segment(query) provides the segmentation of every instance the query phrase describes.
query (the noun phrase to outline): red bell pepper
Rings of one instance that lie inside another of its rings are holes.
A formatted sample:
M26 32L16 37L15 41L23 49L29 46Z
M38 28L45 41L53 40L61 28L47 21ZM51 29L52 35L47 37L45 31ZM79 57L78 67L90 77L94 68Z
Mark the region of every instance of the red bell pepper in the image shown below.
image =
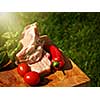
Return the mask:
M53 68L57 70L61 69L64 65L65 63L64 58L61 51L54 45L48 45L47 47L47 51L48 49L51 55L51 59Z

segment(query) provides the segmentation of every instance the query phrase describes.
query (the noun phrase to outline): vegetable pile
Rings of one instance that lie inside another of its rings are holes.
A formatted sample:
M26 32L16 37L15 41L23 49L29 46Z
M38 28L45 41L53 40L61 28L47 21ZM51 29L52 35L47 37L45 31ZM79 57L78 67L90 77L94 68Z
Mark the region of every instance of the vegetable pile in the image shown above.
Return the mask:
M10 32L5 32L7 33L0 34L0 42L1 40L0 45L0 68L1 70L4 66L9 60L14 61L15 61L16 57L15 59L15 55L21 48L21 44L20 46L19 39L20 39L19 36L20 34L18 32L14 33Z

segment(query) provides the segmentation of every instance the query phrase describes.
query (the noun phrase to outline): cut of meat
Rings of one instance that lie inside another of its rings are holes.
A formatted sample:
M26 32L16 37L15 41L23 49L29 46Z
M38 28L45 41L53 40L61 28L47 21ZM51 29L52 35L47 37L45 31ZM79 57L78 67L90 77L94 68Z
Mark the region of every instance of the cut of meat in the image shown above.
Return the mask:
M43 41L41 42L39 37L39 33L37 27L37 23L33 23L33 24L26 26L23 32L22 33L23 37L20 41L20 43L21 43L23 47L16 55L17 58L19 62L21 62L34 63L40 60L42 56L43 51L42 47L43 45Z
M42 56L43 48L40 46L38 46L37 51L33 53L33 54L29 56L29 62L27 63L31 63L30 64L34 62L35 60L35 62L39 61Z
M51 67L51 62L46 55L46 53L39 62L33 64L29 64L29 65L31 69L31 71L35 71L41 74L44 73L50 73L50 68L51 70L50 65Z
M21 62L25 62L26 63L30 66L31 70L31 71L35 71L39 73L50 73L51 69L50 71L51 67L50 69L51 65L51 61L49 60L50 54L46 52L43 48L45 42L46 41L42 39L40 35L39 37L39 33L37 27L37 23L33 23L33 24L26 26L23 32L22 33L23 36L21 40L20 41L23 46L23 47L16 55L17 58L19 63Z
M36 22L32 24L25 27L24 31L22 33L23 37L21 41L20 39L20 41L24 47L28 47L29 45L33 45L36 41L37 40L39 39L39 33L37 27L37 23Z

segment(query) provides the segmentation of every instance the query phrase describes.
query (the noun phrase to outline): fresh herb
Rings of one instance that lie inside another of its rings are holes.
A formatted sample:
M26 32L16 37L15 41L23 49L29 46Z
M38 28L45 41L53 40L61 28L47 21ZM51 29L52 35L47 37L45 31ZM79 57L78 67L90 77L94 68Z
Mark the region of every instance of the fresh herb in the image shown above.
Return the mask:
M14 33L10 32L6 32L6 33L1 34L0 39L1 43L0 41L0 69L4 67L2 66L8 62L6 61L12 60L10 61L15 61L16 57L16 53L21 49L21 44L19 43L20 35L19 37L20 34L18 32Z

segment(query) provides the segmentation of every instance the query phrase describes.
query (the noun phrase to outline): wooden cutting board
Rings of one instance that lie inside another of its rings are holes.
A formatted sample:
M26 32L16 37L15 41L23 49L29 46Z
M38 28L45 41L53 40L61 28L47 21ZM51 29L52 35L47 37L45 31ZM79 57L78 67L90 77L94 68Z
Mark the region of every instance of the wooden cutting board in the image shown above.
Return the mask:
M68 60L68 57L66 60L67 63L65 67L66 67L64 71L57 71L47 76L42 80L38 86L49 87L67 87L78 86L82 85L81 86L88 83L90 80L88 76L71 60ZM24 82L23 77L22 77L17 73L17 69L15 68L12 69L4 71L1 71L0 74L0 86L9 87L25 87L30 86ZM70 64L70 62L68 66L68 61L72 62L71 63L71 66L69 66Z
M43 78L38 86L41 87L65 87L80 86L84 86L82 85L86 86L85 84L89 83L90 79L89 78L75 63L70 59L64 56L65 60L65 64L64 69L63 71L57 71ZM22 77L17 73L17 69L16 66L13 66L13 68L11 63L9 66L10 69L8 69L0 71L0 86L7 87L29 87L29 85L24 82L23 77ZM42 39L45 40L45 43L52 43L50 39L46 36L42 36ZM10 67L11 65L11 69Z

